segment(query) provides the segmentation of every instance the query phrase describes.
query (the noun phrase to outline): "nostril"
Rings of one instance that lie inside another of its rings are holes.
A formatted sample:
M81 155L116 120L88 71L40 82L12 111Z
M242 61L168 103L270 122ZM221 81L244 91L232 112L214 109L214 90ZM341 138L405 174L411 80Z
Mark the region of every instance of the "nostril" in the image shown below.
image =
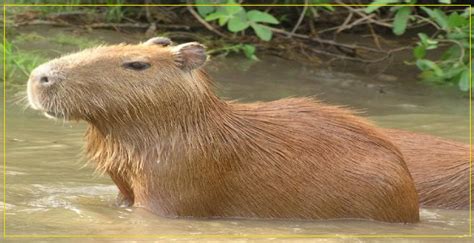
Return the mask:
M40 82L41 84L45 84L49 83L49 81L48 77L44 76L40 78Z

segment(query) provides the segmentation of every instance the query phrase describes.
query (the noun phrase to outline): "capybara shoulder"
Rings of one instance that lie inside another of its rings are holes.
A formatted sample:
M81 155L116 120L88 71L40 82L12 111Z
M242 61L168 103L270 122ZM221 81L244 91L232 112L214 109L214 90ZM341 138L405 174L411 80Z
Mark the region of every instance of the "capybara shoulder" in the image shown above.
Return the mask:
M394 222L418 222L418 198L413 181L400 153L376 127L346 109L327 105L309 98L284 99L270 102L244 103L223 100L214 94L211 80L202 69L207 59L204 46L198 43L173 44L165 38L155 38L137 45L104 46L61 57L44 64L33 71L28 82L28 92L31 106L51 116L86 121L89 125L86 135L86 152L90 160L94 161L98 169L109 174L120 190L122 199L132 204L141 206L159 215L170 217L327 219L340 218L362 218Z

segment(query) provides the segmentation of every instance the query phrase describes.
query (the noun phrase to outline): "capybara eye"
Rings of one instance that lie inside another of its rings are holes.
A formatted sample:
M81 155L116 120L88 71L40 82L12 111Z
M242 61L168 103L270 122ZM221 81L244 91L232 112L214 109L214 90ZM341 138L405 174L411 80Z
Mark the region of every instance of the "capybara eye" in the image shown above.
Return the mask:
M123 65L126 69L127 68L139 71L142 70L149 68L151 65L149 63L143 62L128 62L130 63L126 63Z

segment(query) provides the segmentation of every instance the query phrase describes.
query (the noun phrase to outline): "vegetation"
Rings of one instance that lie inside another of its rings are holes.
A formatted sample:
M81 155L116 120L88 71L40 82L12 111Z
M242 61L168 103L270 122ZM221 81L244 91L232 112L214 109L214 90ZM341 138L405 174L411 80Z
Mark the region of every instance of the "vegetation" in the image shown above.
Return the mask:
M290 8L253 6L245 5L248 1L224 0L195 0L201 6L152 8L123 6L99 7L73 7L69 6L47 7L30 7L27 12L24 8L10 8L8 16L17 16L12 20L20 25L40 19L50 23L65 26L76 26L81 24L68 22L67 13L82 16L81 20L86 28L130 28L146 32L164 31L169 33L181 28L191 35L198 31L188 31L205 28L212 33L213 38L206 40L211 48L210 53L225 55L232 52L241 53L252 60L258 60L257 56L264 52L269 52L289 58L298 57L325 56L330 60L347 60L364 63L375 63L383 61L399 51L411 49L414 57L406 61L406 65L415 65L420 71L420 78L428 83L457 85L463 91L469 90L470 13L468 8L464 6L425 7L399 4L414 4L417 0L375 0L370 6L334 6L324 5L335 1L323 0L284 0L285 4L304 3L308 5ZM24 53L15 60L16 72L27 73L41 58L30 58L28 53ZM371 35L374 43L351 43L338 40L338 36L344 33ZM388 35L394 35L406 39L415 36L416 40L407 47L392 48L385 43ZM82 48L88 46L87 41L56 35L56 43L73 45ZM135 3L134 1L116 0L91 1L87 0L66 0L71 4L88 4L92 3L113 4ZM64 1L28 0L19 0L14 3L64 3ZM15 53L14 48L7 42L7 51ZM147 3L167 3L166 1L148 0ZM232 4L232 6L201 5L201 4ZM438 0L442 4L457 2L448 0Z
M428 23L437 30L432 34L422 32L418 33L419 39L413 49L414 62L407 61L407 65L415 63L421 72L420 76L424 81L441 84L446 83L457 84L460 90L468 92L470 83L469 76L469 26L469 8L449 9L449 11L438 8L407 6L393 6L389 8L387 19L393 16L391 20L386 22L387 26L391 26L394 35L403 35L410 26ZM268 26L258 23L279 24L278 16L258 10L248 10L241 6L223 6L219 7L207 6L197 6L198 13L207 21L217 21L220 26L227 25L227 30L233 33L247 30L250 26L258 38L263 41L270 41L272 37L272 31ZM416 4L416 1L388 0L377 0L363 10L367 15L379 11L384 5L407 2ZM434 60L427 57L428 50L435 50L443 46L444 53ZM208 0L198 0L197 3L204 4L213 2ZM326 11L335 11L335 7L325 7ZM228 0L227 4L236 4L235 0ZM452 3L448 0L441 0L440 3ZM328 2L319 0L312 3L324 3ZM318 6L310 6L311 9L322 8ZM246 55L254 58L254 54L249 55L247 50Z
M421 71L421 78L427 82L440 83L450 83L457 84L462 91L468 91L470 83L469 76L469 72L470 30L469 17L470 13L469 8L463 8L445 11L439 8L418 7L408 6L389 7L394 16L393 23L393 33L397 35L403 35L409 25L426 22L436 29L432 34L422 32L418 33L419 40L413 50L413 55L416 60L416 65ZM436 49L443 47L444 52L439 58L433 59L428 58L427 51ZM379 0L374 3L396 3L403 1L391 0ZM365 11L369 14L381 6L379 6L368 6ZM445 3L451 3L449 1L439 1ZM415 13L418 9L419 13Z
M5 51L8 58L6 63L8 72L7 73L7 79L11 78L15 76L21 75L28 77L30 71L38 65L42 63L46 59L42 59L40 56L29 53L18 52L14 46L10 41L5 42L7 43L2 43L1 49L2 47Z
M66 49L82 49L95 46L101 44L101 42L84 38L79 36L60 34L56 34L52 36L46 37L33 33L21 34L14 37L13 40L7 40L7 42L0 47L6 51L7 59L6 65L7 75L7 80L20 80L24 82L28 77L30 73L34 68L43 63L53 56L58 54L50 55L41 50L27 49L23 48L20 52L18 45L25 46L34 41L37 42L51 42L54 44L62 46ZM12 82L9 87L14 89L19 88Z

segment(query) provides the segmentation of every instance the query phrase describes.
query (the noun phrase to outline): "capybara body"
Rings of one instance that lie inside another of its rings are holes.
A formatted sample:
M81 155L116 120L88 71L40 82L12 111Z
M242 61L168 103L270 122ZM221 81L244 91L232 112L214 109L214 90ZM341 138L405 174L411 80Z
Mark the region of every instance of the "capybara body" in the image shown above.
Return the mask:
M418 202L412 180L397 149L366 123L341 109L318 104L307 99L288 99L273 102L256 104L240 104L222 103L218 111L207 111L204 120L187 120L194 125L181 124L168 135L161 134L149 145L142 144L137 147L157 146L145 154L150 158L142 158L144 150L130 148L131 153L120 154L121 147L114 147L122 138L106 138L98 128L91 126L87 134L88 152L112 177L123 193L137 204L165 216L268 218L326 219L333 218L368 218L392 222L416 222L418 218ZM122 172L114 161L122 161ZM352 144L346 142L353 139L358 142ZM134 140L133 147L139 144Z
M42 65L32 72L28 85L28 95L32 107L52 116L69 120L85 120L89 125L86 135L86 153L100 171L109 174L119 189L123 200L163 216L172 217L328 219L341 218L362 218L393 222L415 222L419 220L418 207L419 203L415 183L424 204L459 208L452 205L465 203L464 185L445 178L444 182L459 188L452 199L431 194L432 189L423 189L434 185L422 168L431 166L429 158L418 164L418 158L429 151L418 153L412 149L418 139L408 134L380 130L344 108L326 105L309 98L284 99L270 102L244 104L220 99L212 92L212 82L200 67L207 61L203 46L197 43L190 43L174 46L166 38L155 38L137 45L103 46L64 56ZM439 166L445 166L438 156ZM403 156L409 161L407 168ZM416 171L411 175L408 168Z
M419 195L420 204L426 207L452 209L469 209L470 203L470 160L469 145L458 142L422 134L392 129L388 129L384 131L390 139L401 151L413 178Z

